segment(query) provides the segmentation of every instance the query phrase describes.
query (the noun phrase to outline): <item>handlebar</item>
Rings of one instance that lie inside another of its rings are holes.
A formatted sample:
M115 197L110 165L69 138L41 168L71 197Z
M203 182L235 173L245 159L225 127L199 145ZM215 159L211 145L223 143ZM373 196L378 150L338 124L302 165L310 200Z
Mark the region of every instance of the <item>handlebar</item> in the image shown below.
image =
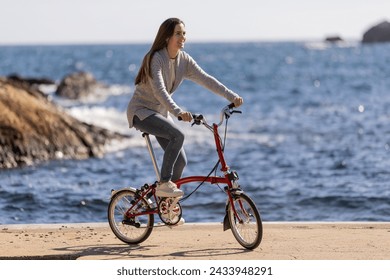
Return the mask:
M222 125L224 118L229 119L232 114L237 113L242 113L242 112L237 110L233 110L235 107L234 103L231 103L223 108L221 111L220 123L216 125L218 126L218 127ZM200 114L192 114L193 120L192 126L196 124L197 125L203 124L207 127L211 128L211 126L207 123L205 118ZM180 117L178 117L178 120L180 121L183 119Z

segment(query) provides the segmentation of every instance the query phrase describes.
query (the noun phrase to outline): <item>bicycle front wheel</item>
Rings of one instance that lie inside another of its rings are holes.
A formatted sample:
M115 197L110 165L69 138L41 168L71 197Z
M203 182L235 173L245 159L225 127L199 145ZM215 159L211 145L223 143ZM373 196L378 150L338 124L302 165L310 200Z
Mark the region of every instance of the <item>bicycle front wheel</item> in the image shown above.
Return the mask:
M123 189L114 194L108 206L108 219L110 227L117 238L128 244L137 244L146 240L150 235L153 229L154 221L154 214L146 214L137 216L130 218L126 216L127 211L132 207L131 214L137 214L150 209L149 205L145 199L141 199L133 207L132 202L136 202L135 197L136 193L131 189Z
M262 223L260 215L254 203L250 197L243 193L233 196L234 211L230 201L227 208L229 220L232 232L239 244L248 249L254 249L258 247L261 242L263 233Z

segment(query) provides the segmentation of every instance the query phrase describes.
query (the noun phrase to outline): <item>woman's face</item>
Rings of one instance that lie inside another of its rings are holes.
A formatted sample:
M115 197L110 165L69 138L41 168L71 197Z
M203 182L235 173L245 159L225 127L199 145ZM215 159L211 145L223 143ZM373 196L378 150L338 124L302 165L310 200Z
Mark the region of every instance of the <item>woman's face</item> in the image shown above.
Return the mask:
M184 25L180 23L181 24L176 24L173 35L168 39L168 49L172 50L173 51L177 51L183 48L184 48L184 44L186 40L186 34L185 27Z

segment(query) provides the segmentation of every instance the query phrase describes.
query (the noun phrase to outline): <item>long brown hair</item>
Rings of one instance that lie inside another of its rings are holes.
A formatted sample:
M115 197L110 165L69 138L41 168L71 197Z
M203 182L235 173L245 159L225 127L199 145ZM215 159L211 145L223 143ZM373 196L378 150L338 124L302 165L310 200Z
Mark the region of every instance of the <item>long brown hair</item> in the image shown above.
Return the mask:
M169 18L161 24L157 34L151 48L144 58L142 62L141 67L136 77L135 81L135 85L141 83L145 83L150 76L151 78L151 72L150 65L153 55L158 51L166 47L168 39L173 35L176 24L181 24L185 25L183 21L177 18Z

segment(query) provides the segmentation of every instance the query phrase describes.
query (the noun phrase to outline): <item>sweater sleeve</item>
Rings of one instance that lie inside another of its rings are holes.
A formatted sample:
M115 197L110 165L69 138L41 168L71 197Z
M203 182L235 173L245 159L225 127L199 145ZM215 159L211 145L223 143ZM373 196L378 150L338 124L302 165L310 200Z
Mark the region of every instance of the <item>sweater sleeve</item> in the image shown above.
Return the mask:
M166 109L168 111L176 117L183 111L175 102L167 91L162 72L163 66L163 60L160 55L156 52L152 59L151 64L151 77L152 75L151 84L152 88L154 97L159 101L159 103L163 105Z
M233 102L234 98L238 97L239 95L229 89L214 77L206 73L195 61L192 57L187 54L187 58L188 62L187 69L186 78L206 88L214 93L224 97L231 102Z

